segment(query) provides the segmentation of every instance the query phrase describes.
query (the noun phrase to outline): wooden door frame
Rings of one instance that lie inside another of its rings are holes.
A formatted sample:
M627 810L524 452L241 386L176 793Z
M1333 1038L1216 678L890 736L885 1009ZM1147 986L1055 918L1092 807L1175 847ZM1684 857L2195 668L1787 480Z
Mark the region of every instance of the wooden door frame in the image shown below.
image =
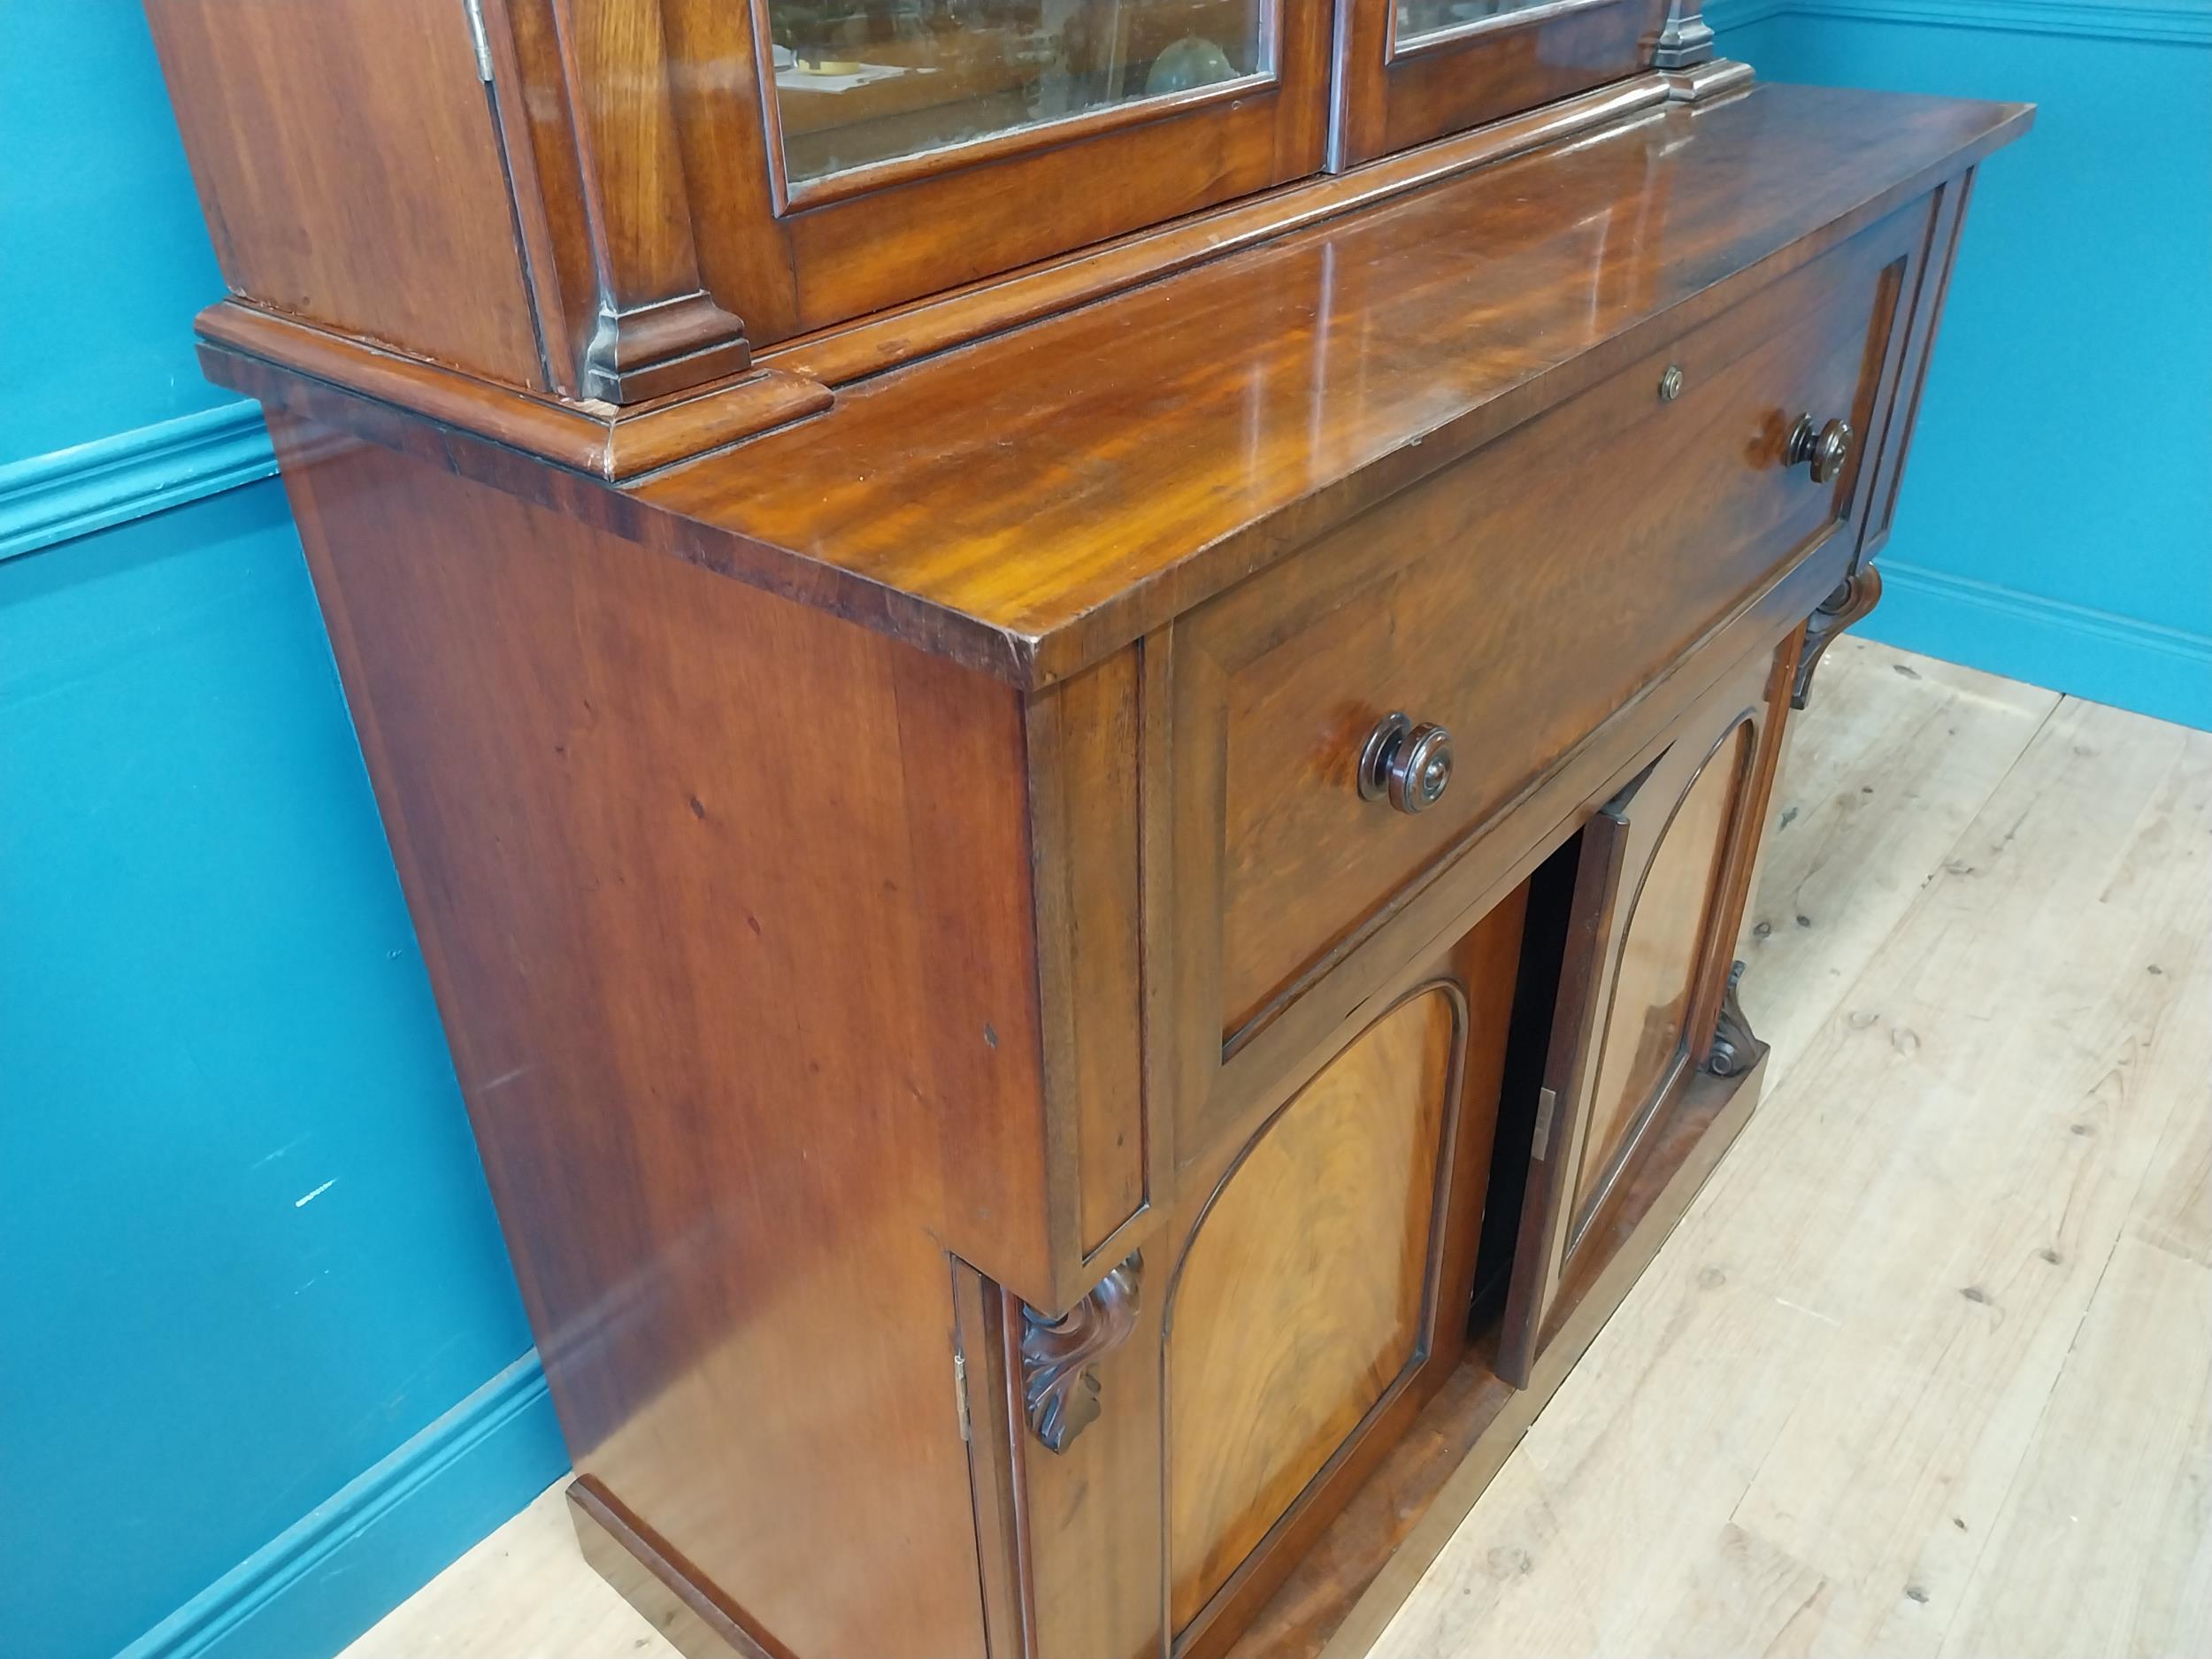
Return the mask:
M1516 1246L1500 1351L1500 1375L1524 1386L1564 1311L1563 1291L1584 1269L1577 1255L1653 1141L1653 1133L1703 1067L1722 1006L1779 757L1802 632L1796 629L1744 658L1671 727L1663 751L1640 769L1626 772L1586 822L1525 1195ZM1592 1202L1580 1203L1578 1178L1620 961L1645 880L1687 795L1747 724L1754 732L1752 749L1731 798L1712 895L1698 941L1678 1054L1660 1083L1630 1116L1631 1127ZM1656 819L1647 836L1616 805L1656 784Z

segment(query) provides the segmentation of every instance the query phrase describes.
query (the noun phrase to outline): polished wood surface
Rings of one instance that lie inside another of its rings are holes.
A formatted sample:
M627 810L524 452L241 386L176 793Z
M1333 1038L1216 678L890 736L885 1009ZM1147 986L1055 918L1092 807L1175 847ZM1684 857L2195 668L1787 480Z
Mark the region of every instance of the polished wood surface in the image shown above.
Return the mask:
M1025 687L1063 679L1325 529L1705 320L2025 128L2027 110L1784 88L1637 119L1564 150L1520 157L1036 326L841 391L832 411L611 495L482 442L409 437L387 408L227 352L209 357L210 372L260 398L397 445L423 444L445 464L604 528L848 618ZM1558 233L1552 209L1577 223L1630 225L1620 235ZM1116 441L1136 421L1156 442ZM1615 220L1624 191L1640 204L1633 219ZM1848 132L1852 165L1829 165Z
M1463 929L1532 874L1627 777L1663 752L1671 729L1749 653L1771 651L1848 565L1846 539L1832 534L1722 621L1660 679L1575 743L1555 766L1435 866L1432 873L1394 895L1377 918L1258 1030L1225 1053L1209 962L1218 932L1188 920L1202 903L1218 914L1218 879L1210 849L1219 848L1219 817L1212 794L1164 786L1150 789L1163 851L1149 867L1164 872L1163 902L1176 925L1160 927L1148 958L1169 982L1164 994L1184 1017L1156 1026L1156 1094L1174 1102L1172 1130L1179 1159L1187 1163L1248 1125L1285 1088L1310 1075L1342 1024L1394 981L1406 962ZM1189 751L1216 741L1202 722L1179 717L1168 723L1182 758L1164 741L1156 767L1166 778L1192 775Z
M1548 769L1596 719L1647 684L1772 570L1839 517L1849 496L1849 475L1820 487L1783 463L1779 441L1800 408L1862 414L1874 404L1873 371L1898 320L1896 274L1926 232L1924 210L1888 221L1449 470L1317 542L1326 555L1246 585L1178 630L1185 664L1202 657L1221 675L1226 766L1221 964L1223 1036L1233 1037L1424 865ZM1417 816L1390 811L1350 787L1363 741L1391 709L1448 728L1458 757L1447 794ZM1658 390L1668 368L1686 376L1686 390L1670 402Z
M767 1647L696 1584L696 1568L679 1558L672 1559L666 1547L587 1477L566 1483L566 1498L577 1545L584 1559L633 1607L653 1609L652 1624L689 1659L782 1659L785 1649Z
M1047 1090L1071 1105L1079 1187L1071 1253L1092 1257L1141 1210L1155 1183L1148 1171L1153 1140L1142 1106L1141 915L1138 747L1140 657L1127 650L1030 703L1025 719L1030 761L1033 861L1038 883L1041 994Z
M959 150L942 152L922 172L897 169L879 187L822 201L820 190L784 198L780 157L763 127L759 58L747 8L710 0L665 0L665 27L681 61L713 65L714 73L680 82L676 106L703 260L712 290L744 319L752 340L769 342L1029 264L1294 180L1321 167L1327 115L1330 7L1319 0L1281 0L1273 84L1164 112L1132 104L1101 130L1035 128L969 161Z
M762 369L700 390L626 406L528 396L236 301L210 306L196 320L204 364L217 376L245 386L267 384L258 375L241 382L239 371L274 362L434 422L614 484L826 409L834 399L827 387L786 371Z
M1680 77L1654 73L1633 77L1342 173L1318 175L1201 215L1145 228L1091 249L769 347L757 360L835 384L863 377L1098 299L1462 173L1685 98ZM1720 73L1752 80L1747 65L1721 65Z
M1668 109L1572 146L1508 161L842 391L827 414L641 484L638 499L732 538L731 567L797 582L856 617L879 613L885 591L940 613L966 659L1027 685L1064 678L1377 501L1621 368L1904 205L2023 127L2024 109L1801 88L1763 88L1699 111Z
M260 4L210 4L207 0L148 0L146 9L226 285L274 309L509 386L543 390L551 386L535 334L531 296L495 130L465 22L453 0L278 0ZM394 179L419 180L424 188L394 189Z
M1421 1526L1391 1568L1412 1592L1395 1624L1370 1609L1343 1632L1352 1655L1539 1654L1611 1659L1624 1652L1878 1651L1886 1639L2049 1659L2101 1650L2192 1654L2212 1645L2212 1609L2177 1594L2204 1554L2208 1517L2186 1499L2212 1416L2212 1356L2198 1312L2212 1292L2212 1219L2201 1187L2212 1138L2202 1080L2212 1062L2212 887L2202 879L2212 739L1847 636L1832 651L1813 706L1793 725L1771 818L1778 823L1743 937L1752 1018L1773 1048L1758 1114L1525 1440L1497 1448L1480 1502ZM555 1659L674 1655L578 1558L556 1489L363 1636L345 1659L501 1659L521 1650ZM1243 1651L1276 1659L1313 1652L1269 1609ZM2131 1054L2124 1101L2111 1094L2112 1059ZM1986 1265L1993 1303L1958 1294ZM1373 1494L1393 1519L1411 1483ZM1986 1233L1960 1231L1960 1209L1992 1218ZM1930 979L1931 950L1960 970Z
M1450 1087L1463 1019L1453 992L1432 987L1400 1003L1322 1071L1245 1151L1216 1193L1183 1254L1167 1314L1170 1625L1182 1630L1415 1357L1421 1341ZM1267 1263L1267 1279L1255 1284L1251 1269Z
M1498 1370L1509 1381L1526 1385L1539 1361L1677 1164L1694 1151L1695 1135L1671 1126L1707 1064L1775 774L1800 641L1794 632L1740 659L1669 732L1659 757L1624 779L1582 832L1563 963L1541 1076L1548 1103L1540 1101L1499 1349ZM1638 1001L1645 961L1632 951L1646 902L1688 910L1694 922L1677 931L1665 970L1682 984L1679 1020L1656 1045L1647 1091L1635 1061L1647 1042L1647 1007ZM1744 1048L1722 1079L1732 1084L1752 1068L1764 1049L1747 1034Z
M1561 8L1366 59L1382 4L1285 0L1271 80L1120 101L1043 125L1005 44L1027 24L942 15L942 40L705 0L488 0L449 19L423 123L477 182L454 193L509 274L488 287L477 242L410 248L453 334L525 326L530 372L235 284L200 323L210 371L265 403L574 1463L578 1539L620 1590L696 1653L1210 1659L1254 1640L1292 1653L1356 1630L1503 1459L1748 1114L1763 1062L1728 973L1799 658L1871 587L1974 165L2026 125L2024 109L1751 86L1746 69L1644 40L1657 0ZM288 251L277 210L306 177L255 169L313 119L279 68L359 24L283 0L233 28L211 0L157 0L189 142L260 242ZM416 154L403 50L342 94L343 144L296 142L339 211L372 167ZM880 46L914 72L849 104L872 149L821 148L846 116L766 87L772 36ZM1361 796L1359 746L1389 710L1451 728L1457 766L1425 813ZM338 243L326 255L371 310L411 275ZM1109 70L1195 27L1159 12Z
M677 127L676 88L689 76L670 53L662 7L649 0L477 0L493 72L491 98L506 120L508 166L541 192L518 189L517 219L535 259L550 264L558 283L559 311L541 325L574 369L570 387L582 397L628 403L685 389L745 367L749 354L744 322L703 287L692 204Z
M1731 818L1739 809L1756 812L1764 803L1741 801L1754 757L1755 728L1743 721L1721 738L1671 811L1660 805L1665 826L1628 908L1573 1185L1576 1228L1582 1226L1635 1136L1644 1113L1689 1054L1691 1001L1724 866Z
M1041 1216L1009 1195L1039 1187L1035 1008L1019 708L993 682L402 458L278 421L288 483L453 1047L456 1065L576 1467L654 1532L770 1651L935 1655L981 1648L975 1533L949 1333L953 1316L945 1243L993 1266ZM794 734L834 732L839 764L795 778L786 763ZM781 1494L772 1507L730 1502L737 1492Z
M1254 1616L1348 1505L1357 1505L1434 1394L1449 1386L1466 1353L1480 1208L1490 1174L1527 893L1518 886L1500 893L1452 938L1407 966L1321 1044L1323 1056L1339 1056L1414 995L1444 986L1463 1007L1463 1036L1448 1115L1448 1169L1439 1196L1430 1283L1422 1313L1418 1355L1272 1524L1218 1590L1175 1635L1178 1659L1211 1659L1233 1645ZM1185 1182L1186 1200L1167 1236L1177 1239L1206 1218L1206 1202L1250 1146L1263 1143L1274 1114L1269 1113L1220 1146Z
M1649 41L1669 10L1668 0L1609 0L1587 9L1520 19L1501 13L1488 28L1452 37L1396 41L1395 0L1368 0L1345 7L1338 89L1340 109L1338 142L1343 165L1362 162L1619 80L1649 62Z

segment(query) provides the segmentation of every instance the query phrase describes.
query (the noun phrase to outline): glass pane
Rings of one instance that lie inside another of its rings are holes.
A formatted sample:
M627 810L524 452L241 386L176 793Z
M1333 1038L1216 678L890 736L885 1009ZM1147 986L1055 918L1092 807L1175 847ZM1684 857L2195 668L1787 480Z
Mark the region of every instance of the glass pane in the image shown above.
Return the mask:
M1395 40L1401 48L1431 37L1459 32L1485 22L1541 8L1549 11L1566 9L1560 0L1396 0ZM1581 4L1609 4L1609 0L1578 0Z
M1268 71L1271 0L768 0L774 77L788 180L797 182L1113 107L1203 88Z

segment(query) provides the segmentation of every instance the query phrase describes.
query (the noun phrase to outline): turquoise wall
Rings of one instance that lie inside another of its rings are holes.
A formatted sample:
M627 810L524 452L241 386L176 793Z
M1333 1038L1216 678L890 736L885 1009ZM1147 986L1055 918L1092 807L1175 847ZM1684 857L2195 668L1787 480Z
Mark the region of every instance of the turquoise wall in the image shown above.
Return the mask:
M1711 11L1724 51L1753 62L1763 78L2034 101L2040 110L2029 137L1992 158L1979 173L1892 539L1881 559L1886 593L1862 632L1912 649L2201 727L2212 727L2212 445L2205 417L2212 381L2212 0L2122 4L2037 0L1755 0Z
M200 377L190 347L191 312L221 291L139 8L0 0L0 288L11 296L16 390L0 433L0 1654L17 1659L165 1654L306 1659L331 1652L560 1473L565 1464L286 505L257 414Z
M201 380L189 349L189 315L220 288L137 8L0 0L0 288L16 299L18 365L36 369L0 432L0 1650L13 1659L204 1655L294 1659L331 1652L562 1471L565 1463L267 446L254 412ZM2109 7L2036 0L1755 0L1715 12L1727 50L1783 78L2038 100L2038 130L1984 170L1886 569L1891 593L1868 630L1903 645L2212 727L2212 462L2200 411L2212 383L2212 1Z

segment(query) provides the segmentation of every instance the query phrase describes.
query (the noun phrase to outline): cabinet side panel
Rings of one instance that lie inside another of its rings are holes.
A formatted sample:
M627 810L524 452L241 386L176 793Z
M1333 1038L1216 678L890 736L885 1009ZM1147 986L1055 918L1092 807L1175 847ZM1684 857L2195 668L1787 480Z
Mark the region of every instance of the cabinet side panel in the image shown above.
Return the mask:
M1034 1207L1038 1079L1019 703L1006 687L407 458L279 419L273 427L495 1197L577 1467L696 1574L698 1585L773 1652L930 1656L983 1650L980 1599L945 1246L979 1225L966 1202L987 1191L1014 1217Z
M541 390L544 377L506 175L464 6L453 0L146 0L146 8L225 280L234 292L265 306L508 383Z

